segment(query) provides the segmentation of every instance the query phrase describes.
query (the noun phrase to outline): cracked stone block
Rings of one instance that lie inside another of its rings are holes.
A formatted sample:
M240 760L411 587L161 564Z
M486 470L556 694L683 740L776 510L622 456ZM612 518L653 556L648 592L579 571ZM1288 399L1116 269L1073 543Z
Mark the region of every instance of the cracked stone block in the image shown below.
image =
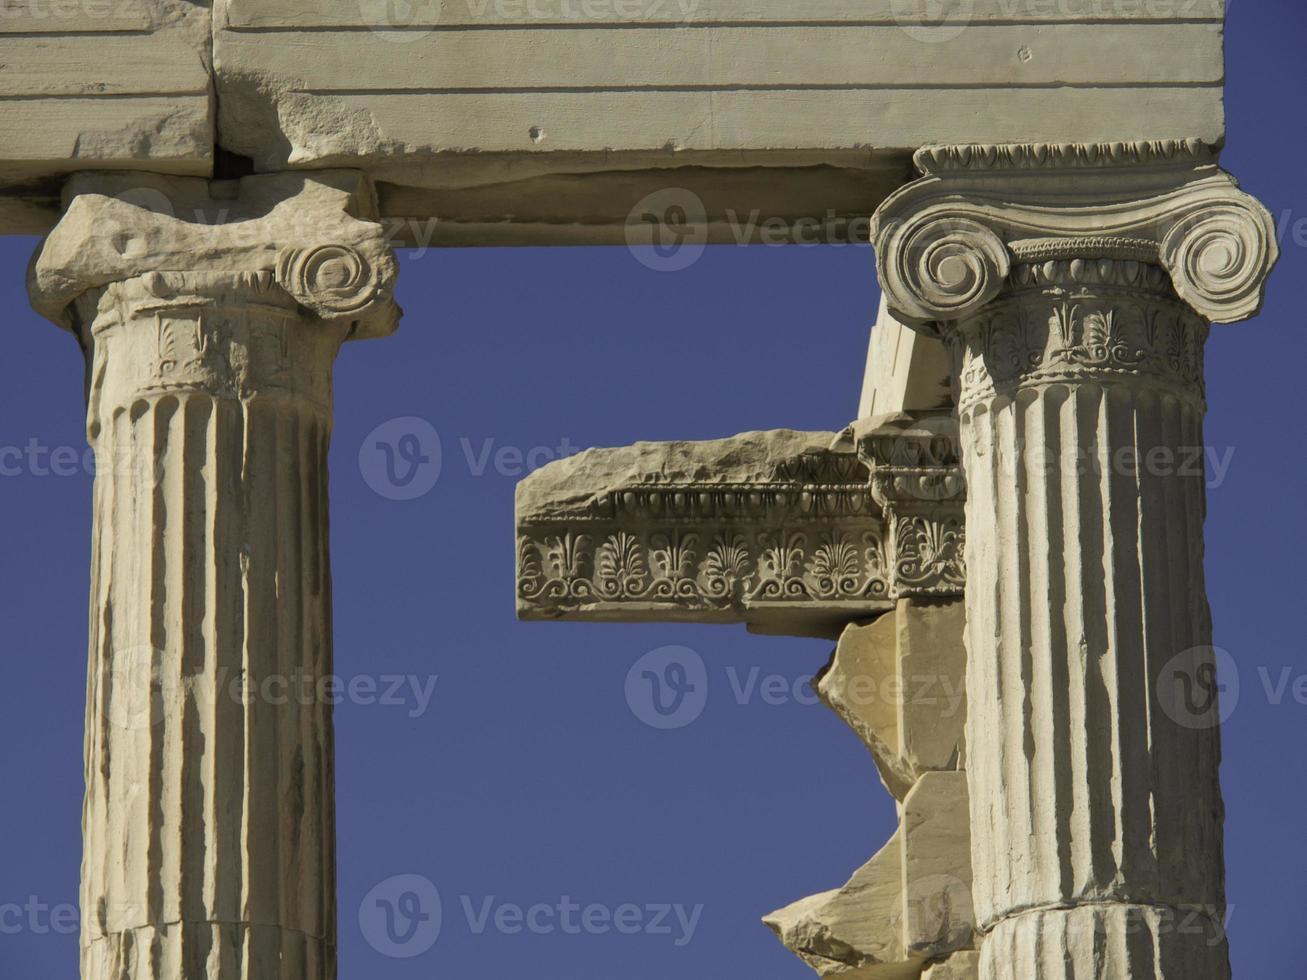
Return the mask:
M935 959L972 945L975 929L972 894L969 799L966 773L937 772L924 774L902 805L902 870L904 883L903 944L909 954Z
M903 689L899 712L900 754L908 768L915 773L965 769L965 726L967 710L965 681L966 655L964 644L965 604L960 598L956 599L901 599L896 614L898 629L898 668Z
M966 696L965 691L966 654L963 644L964 605L960 599L902 599L894 611L867 625L851 625L845 630L829 666L818 681L818 694L855 732L870 749L885 787L902 802L925 772L962 770L965 763Z

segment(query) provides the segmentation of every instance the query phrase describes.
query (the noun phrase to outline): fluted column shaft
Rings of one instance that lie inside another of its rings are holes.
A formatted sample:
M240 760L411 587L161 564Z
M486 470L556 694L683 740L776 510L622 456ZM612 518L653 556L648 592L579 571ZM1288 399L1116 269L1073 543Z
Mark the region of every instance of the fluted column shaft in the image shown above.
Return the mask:
M335 913L332 718L317 681L331 674L330 593L327 530L327 449L331 423L329 371L347 328L306 321L267 275L150 274L83 297L83 337L92 378L89 432L97 457L86 766L83 978L315 979L334 977Z
M344 340L393 331L399 313L391 298L397 269L379 225L372 188L355 173L325 172L222 183L132 175L79 175L69 184L64 217L42 246L28 283L36 308L76 333L88 360L88 434L96 456L84 819L82 978L86 980L335 980L336 922L331 616L327 489L333 362Z
M1087 258L1017 264L1002 296L950 334L959 360L961 426L968 487L968 735L973 826L981 841L974 854L974 899L985 942L981 975L989 980L1161 980L1218 980L1230 974L1225 940L1219 728L1208 717L1188 719L1169 710L1175 670L1202 678L1213 657L1203 574L1204 475L1201 464L1203 412L1202 353L1209 326L1176 298L1164 270L1143 262Z

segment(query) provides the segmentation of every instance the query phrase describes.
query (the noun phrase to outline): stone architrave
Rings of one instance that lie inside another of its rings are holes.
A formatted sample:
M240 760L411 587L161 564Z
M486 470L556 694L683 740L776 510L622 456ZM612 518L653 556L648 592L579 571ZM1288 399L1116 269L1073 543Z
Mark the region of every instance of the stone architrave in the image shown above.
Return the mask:
M968 497L967 547L968 737L975 909L982 939L981 980L1227 980L1218 698L1206 696L1215 667L1203 574L1203 468L1183 465L1203 447L1203 347L1211 324L1254 316L1278 251L1271 216L1217 167L1213 152L1196 140L1132 144L938 147L916 155L923 177L891 197L877 213L874 230L882 283L896 317L948 342L953 354Z
M371 186L355 173L323 172L220 183L139 175L81 175L70 181L63 218L39 250L28 284L35 308L74 332L87 356L88 434L96 459L81 944L82 980L334 980L337 969L332 706L320 683L332 673L327 481L334 357L345 340L391 333L400 314L391 297L398 269L379 226Z
M892 610L898 597L958 594L962 588L963 488L958 465L955 422L939 412L922 416L894 415L871 424L884 458L868 456L855 426L845 433L758 432L705 443L642 443L628 448L592 450L542 468L518 486L518 614L532 620L744 622L760 632L837 637L847 623Z

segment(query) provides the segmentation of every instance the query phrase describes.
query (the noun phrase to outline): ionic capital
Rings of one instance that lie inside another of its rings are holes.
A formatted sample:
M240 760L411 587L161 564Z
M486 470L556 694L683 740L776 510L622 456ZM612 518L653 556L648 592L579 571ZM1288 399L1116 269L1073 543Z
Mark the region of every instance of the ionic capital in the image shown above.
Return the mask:
M65 215L42 246L29 274L29 294L36 310L59 325L72 328L79 322L76 306L111 285L142 279L144 288L131 291L147 303L189 296L192 306L223 305L247 291L252 302L288 306L318 320L347 326L349 336L380 336L393 332L400 314L392 298L398 269L380 222L372 186L360 173L323 170L309 174L280 174L217 182L141 174L86 173L73 176L65 189Z
M1074 259L1120 260L1161 266L1170 277L1175 292L1196 313L1210 322L1236 322L1254 316L1261 307L1265 282L1279 255L1272 215L1217 166L1213 150L1196 141L1159 141L1138 143L1047 145L1043 144L931 147L917 152L916 165L924 176L888 198L874 217L873 228L881 283L895 316L916 327L967 319L1000 295L1015 265Z

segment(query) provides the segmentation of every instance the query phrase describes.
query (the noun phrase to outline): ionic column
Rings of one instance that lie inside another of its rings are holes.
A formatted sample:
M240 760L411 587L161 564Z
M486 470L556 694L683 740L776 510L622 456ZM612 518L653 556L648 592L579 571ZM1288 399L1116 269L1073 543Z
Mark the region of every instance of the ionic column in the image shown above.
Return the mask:
M82 974L83 980L333 980L336 974L334 771L331 707L318 681L332 672L327 486L332 362L345 339L387 334L398 320L391 294L397 270L377 224L371 190L353 174L249 178L238 185L139 177L76 177L67 192L65 216L41 248L29 285L36 308L74 331L87 356L88 434L96 455L84 824Z
M1189 462L1203 444L1203 347L1210 323L1253 316L1277 253L1270 216L1218 169L1207 149L1194 143L938 148L917 155L925 177L888 200L877 219L878 260L890 307L904 320L945 338L953 350L967 485L968 746L975 904L984 980L1228 980L1217 705L1210 697L1197 707L1174 696L1178 673L1208 691L1213 654L1203 579L1204 475Z

